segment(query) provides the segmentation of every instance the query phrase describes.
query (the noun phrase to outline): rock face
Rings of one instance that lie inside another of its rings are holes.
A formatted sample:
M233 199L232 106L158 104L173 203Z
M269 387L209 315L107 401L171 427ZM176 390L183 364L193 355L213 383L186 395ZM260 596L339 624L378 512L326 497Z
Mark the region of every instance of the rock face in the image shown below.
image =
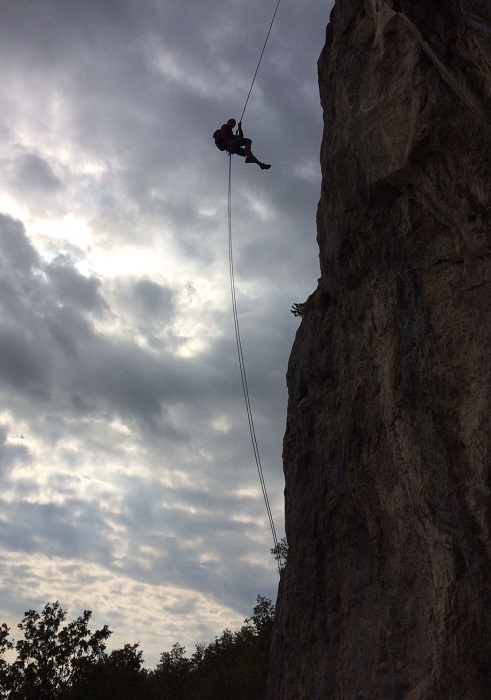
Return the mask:
M484 0L336 0L319 66L320 88L325 127L321 153L323 179L318 219L321 277L297 333L288 370L289 404L284 449L286 520L290 554L280 586L268 700L483 700L491 697L491 543L490 539L491 383L491 2Z

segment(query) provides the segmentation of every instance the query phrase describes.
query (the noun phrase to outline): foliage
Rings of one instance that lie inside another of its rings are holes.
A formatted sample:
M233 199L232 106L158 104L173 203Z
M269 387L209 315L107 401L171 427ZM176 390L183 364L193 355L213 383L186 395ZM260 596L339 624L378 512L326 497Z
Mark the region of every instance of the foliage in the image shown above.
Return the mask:
M3 658L5 652L13 648L13 644L9 639L9 628L4 622L0 627L0 699L2 700L8 697L7 693L10 686L10 666Z
M194 653L187 659L184 647L175 643L170 652L162 653L156 669L149 674L149 681L152 686L153 698L177 700L259 700L264 697L269 663L269 652L274 616L274 607L269 599L259 596L251 618L246 619L240 630L235 633L226 628L219 637L209 644L201 643L196 645Z
M276 545L275 547L270 550L273 555L277 561L280 574L285 568L288 555L288 550L289 546L286 537L283 537Z
M194 653L188 658L184 647L176 642L168 652L163 652L155 669L150 671L143 667L143 654L138 643L127 645L109 654L105 653L105 643L111 633L107 626L93 633L87 628L92 613L85 610L82 616L70 623L66 623L66 611L61 608L58 602L46 605L40 614L33 610L27 611L18 627L24 636L14 644L9 638L9 629L4 623L0 628L0 700L252 700L260 700L264 697L269 663L269 652L274 616L274 607L268 598L258 596L252 615L236 633L226 629L213 642L197 644ZM17 657L10 665L3 657L7 650L15 650Z
M294 316L298 317L304 317L308 311L308 307L306 302L302 303L293 303L293 304L290 311Z
M170 652L163 652L160 657L160 660L155 672L155 676L157 680L157 685L165 698L169 697L178 700L185 699L188 682L188 677L193 667L193 662L185 657L185 647L175 642Z
M16 650L17 659L5 669L6 673L2 677L2 693L10 700L51 700L58 698L80 678L86 673L88 668L102 657L105 647L105 642L111 633L106 625L92 634L88 628L91 612L86 610L81 617L65 625L66 611L62 609L59 603L46 604L41 614L29 609L18 626L24 637L10 646Z
M191 674L186 700L246 700L263 698L265 692L269 663L269 651L274 615L274 607L269 599L259 596L252 617L247 619L241 629L236 634L227 629L214 642L202 648L202 662Z
M101 657L96 664L92 665L88 673L76 680L69 693L64 696L64 700L107 700L114 697L120 700L133 700L140 699L151 700L152 697L146 687L147 681L147 673L143 666L143 653L139 648L139 643L127 644L121 649L114 650L108 655Z

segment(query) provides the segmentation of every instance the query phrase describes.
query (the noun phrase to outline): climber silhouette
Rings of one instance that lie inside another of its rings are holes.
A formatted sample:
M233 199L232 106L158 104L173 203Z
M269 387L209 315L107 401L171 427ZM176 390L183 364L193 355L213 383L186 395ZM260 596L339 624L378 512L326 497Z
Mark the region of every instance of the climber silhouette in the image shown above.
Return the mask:
M227 151L232 154L236 154L245 158L245 163L256 163L262 170L269 169L272 165L263 163L254 156L251 149L252 140L244 137L242 129L241 122L237 123L239 124L235 135L233 129L236 125L236 120L232 118L220 127L220 135Z

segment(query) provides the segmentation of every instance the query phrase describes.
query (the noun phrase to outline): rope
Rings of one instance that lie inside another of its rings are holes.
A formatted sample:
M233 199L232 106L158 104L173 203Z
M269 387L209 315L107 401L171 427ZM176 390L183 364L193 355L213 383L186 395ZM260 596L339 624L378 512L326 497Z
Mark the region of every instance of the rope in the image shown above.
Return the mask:
M278 0L267 34L260 56L253 78L242 113L241 117L239 121L242 121L254 84L264 52L269 38L279 5L282 0Z
M249 427L256 464L272 535L275 548L278 544L274 522L270 505L265 481L261 463L259 450L254 427L253 416L250 401L244 360L241 341L236 299L233 257L232 232L232 203L231 170L232 157L229 154L228 193L228 231L230 282L234 322L236 338L239 365ZM280 573L280 565L278 559L278 570Z

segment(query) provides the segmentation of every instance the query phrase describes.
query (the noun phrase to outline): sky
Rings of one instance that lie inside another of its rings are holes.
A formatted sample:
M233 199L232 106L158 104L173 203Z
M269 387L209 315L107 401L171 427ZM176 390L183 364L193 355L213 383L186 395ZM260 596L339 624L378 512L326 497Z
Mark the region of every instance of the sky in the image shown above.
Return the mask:
M108 649L139 641L149 667L177 641L191 654L197 642L210 642L227 627L235 631L251 613L258 594L275 600L278 580L269 527L252 448L238 365L229 280L227 211L228 157L215 148L211 133L230 117L240 118L277 0L2 0L0 11L0 183L0 621L10 625L13 638L24 611L58 600L73 620L86 609L92 610L91 630L106 624L113 630ZM315 289L319 272L315 217L320 190L319 152L323 129L316 70L332 3L320 0L282 1L278 11L243 120L244 134L252 138L255 155L273 166L265 172L235 156L232 161L232 228L236 293L242 345L257 442L278 537L284 535L282 449L287 401L285 370L299 320L289 310Z

